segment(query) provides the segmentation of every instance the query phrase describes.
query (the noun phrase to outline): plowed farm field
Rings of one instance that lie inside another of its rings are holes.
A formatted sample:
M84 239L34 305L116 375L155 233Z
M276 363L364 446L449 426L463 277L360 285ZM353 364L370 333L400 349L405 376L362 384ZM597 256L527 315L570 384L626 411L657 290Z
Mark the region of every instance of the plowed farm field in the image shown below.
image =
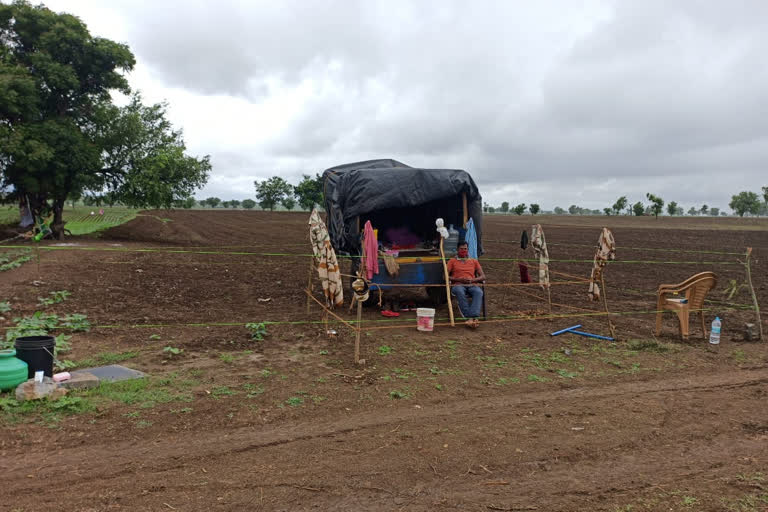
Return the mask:
M435 332L417 332L415 311L387 320L373 304L363 310L362 365L353 363L353 330L307 303L309 256L307 214L209 210L145 212L121 227L40 247L2 249L32 255L31 260L0 273L0 299L13 309L0 314L0 328L35 313L88 316L90 331L69 333L71 350L57 355L74 368L117 363L146 372L147 379L73 392L60 402L20 405L7 392L0 397L0 509L12 511L62 510L213 511L392 510L543 511L768 511L768 353L765 342L742 342L745 322L756 322L743 264L747 247L752 247L752 279L758 299L768 310L768 223L761 219L487 216L483 232L488 316L478 330L447 326L448 306L438 306ZM664 315L662 335L654 337L656 288L706 270L717 272L719 282L704 305L707 328L716 314L723 320L722 343L713 351L703 337L698 314L691 317L691 339L681 341L674 315ZM552 261L551 314L546 293L537 286L520 286L517 259L533 259L532 249L520 249L520 235L535 221L543 225ZM602 302L589 301L587 277L601 226L612 228L618 246L617 259L604 270L609 317ZM617 332L616 342L548 333L580 323L583 331L610 336L609 318ZM411 289L400 297L429 307L424 290ZM44 306L38 301L56 291L69 291L64 301ZM349 296L337 314L350 321ZM322 298L315 279L314 296Z

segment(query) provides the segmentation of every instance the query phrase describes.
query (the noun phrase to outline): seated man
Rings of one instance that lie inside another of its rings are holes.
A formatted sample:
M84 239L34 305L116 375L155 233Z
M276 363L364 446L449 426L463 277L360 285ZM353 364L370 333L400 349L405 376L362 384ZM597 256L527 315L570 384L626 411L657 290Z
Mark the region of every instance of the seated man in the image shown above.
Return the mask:
M458 244L457 256L448 261L447 267L452 287L452 293L457 299L462 316L467 319L467 325L472 328L476 328L479 324L478 318L481 314L483 290L473 284L485 281L485 276L478 260L468 257L468 244L463 241ZM467 295L471 295L471 303L470 303Z

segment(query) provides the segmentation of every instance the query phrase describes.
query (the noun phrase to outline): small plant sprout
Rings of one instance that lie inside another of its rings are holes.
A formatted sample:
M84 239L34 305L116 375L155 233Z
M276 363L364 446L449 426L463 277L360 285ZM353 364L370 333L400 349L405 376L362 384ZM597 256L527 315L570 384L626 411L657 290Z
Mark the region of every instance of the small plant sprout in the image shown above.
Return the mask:
M378 351L379 355L387 355L392 354L393 350L390 346L384 345L378 347Z
M305 400L301 397L297 396L292 396L285 401L286 404L292 407L297 407L303 405L304 401Z
M267 330L266 325L263 321L259 323L250 323L246 324L246 328L250 331L252 340L260 341L264 339L267 334Z
M87 320L87 316L83 314L71 314L67 315L61 319L60 327L74 331L89 331L91 326L90 322Z
M0 314L9 312L12 308L9 302L5 301L4 302L0 302Z
M185 350L180 348L169 346L167 346L163 348L163 353L167 354L170 356L176 356L182 354Z
M65 301L71 294L68 290L62 290L60 291L54 291L49 293L49 297L42 297L38 298L38 302L40 306L48 306L60 303Z

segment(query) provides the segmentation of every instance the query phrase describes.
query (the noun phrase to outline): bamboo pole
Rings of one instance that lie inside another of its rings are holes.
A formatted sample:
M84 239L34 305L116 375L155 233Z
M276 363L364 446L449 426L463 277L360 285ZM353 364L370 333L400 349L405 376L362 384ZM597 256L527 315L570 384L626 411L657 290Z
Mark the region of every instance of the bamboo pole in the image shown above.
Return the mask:
M354 330L357 327L353 325L348 321L331 311L330 311L328 307L321 302L315 297L307 290L304 292L321 307L325 312L325 317L324 321L327 322L327 316L329 314L348 327Z
M310 257L309 265L308 280L308 284L307 288L311 293L312 289L312 284L314 268L314 257ZM307 303L306 307L307 311L307 315L309 315L311 311L310 309L311 303L311 298L309 295L307 298Z
M757 297L753 285L751 277L751 272L750 261L752 248L748 246L746 254L746 260L745 264L747 280L750 291L753 301L756 313L756 316L758 328L759 341L763 339L763 331L761 317Z
M603 301L610 332L612 338L617 339L615 328L610 318L610 314L608 305L605 282L603 274L601 272L601 284Z
M548 308L550 316L552 313L552 303L551 292L551 288L548 283L547 288Z
M450 287L450 283L444 251L444 240L441 235L440 240L440 251L444 274L446 290L447 302L449 311L450 321L451 326L455 326L455 322L453 310L452 305Z
M355 342L354 353L354 361L356 365L360 365L360 344L362 329L362 303L359 299L357 302L357 325Z
M469 218L468 212L468 208L467 195L465 191L462 195L463 225L462 227L465 228Z

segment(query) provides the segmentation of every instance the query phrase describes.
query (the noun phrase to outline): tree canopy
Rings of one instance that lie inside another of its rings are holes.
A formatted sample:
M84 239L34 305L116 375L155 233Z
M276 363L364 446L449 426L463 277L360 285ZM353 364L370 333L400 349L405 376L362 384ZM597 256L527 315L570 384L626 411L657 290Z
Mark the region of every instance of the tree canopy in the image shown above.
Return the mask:
M670 201L667 205L667 212L670 216L674 216L677 215L678 205L678 203L674 201Z
M293 194L293 187L284 179L278 176L274 176L261 182L257 181L253 181L256 189L256 196L262 209L268 209L272 211L277 205Z
M616 214L617 215L619 215L627 206L628 201L626 196L622 196L616 201L612 207L612 208Z
M56 13L43 6L33 6L21 0L9 5L0 4L0 189L10 190L7 198L27 201L36 216L54 213L53 232L60 237L63 231L62 209L67 198L87 192L94 196L109 196L110 201L138 207L170 207L176 201L190 196L193 190L205 184L211 167L208 158L198 159L187 156L181 132L174 131L165 117L165 105L144 106L136 93L125 107L116 107L109 92L131 93L124 74L134 68L134 57L126 45L91 35L84 23L75 16Z
M728 206L741 217L742 217L747 213L754 215L759 215L761 205L760 202L759 197L756 193L749 191L743 191L738 194L733 196L731 201Z
M664 200L656 195L647 192L646 196L649 201L651 201L650 210L653 215L657 218L659 214L663 213Z
M293 187L293 191L298 200L299 205L305 210L311 210L316 205L321 205L323 201L323 184L322 177L318 174L313 178L308 175L302 175L302 179L299 184Z

